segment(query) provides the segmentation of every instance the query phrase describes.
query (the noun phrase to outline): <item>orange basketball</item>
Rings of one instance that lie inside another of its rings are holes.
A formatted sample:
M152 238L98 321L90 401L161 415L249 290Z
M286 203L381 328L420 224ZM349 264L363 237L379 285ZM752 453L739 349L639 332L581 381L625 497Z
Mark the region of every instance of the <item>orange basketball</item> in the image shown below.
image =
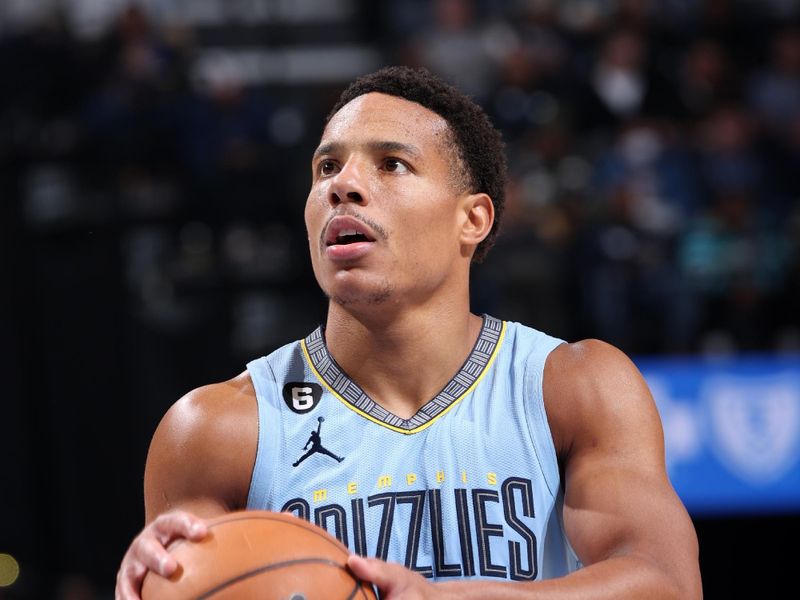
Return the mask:
M264 511L241 511L228 514L208 521L209 533L201 542L178 540L168 548L180 565L179 570L168 579L151 572L145 578L142 590L142 600L198 600L202 599L225 600L284 600L349 599L376 600L370 585L357 579L345 566L350 553L346 547L323 529L290 515Z

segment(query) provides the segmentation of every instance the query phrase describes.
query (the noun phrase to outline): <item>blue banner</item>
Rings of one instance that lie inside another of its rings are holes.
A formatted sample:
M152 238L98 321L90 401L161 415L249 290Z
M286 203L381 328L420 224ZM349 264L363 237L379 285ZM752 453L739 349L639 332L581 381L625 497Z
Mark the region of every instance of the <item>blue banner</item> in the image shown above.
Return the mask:
M692 515L800 512L800 356L711 359L636 359L654 395L664 426L668 472L675 488Z

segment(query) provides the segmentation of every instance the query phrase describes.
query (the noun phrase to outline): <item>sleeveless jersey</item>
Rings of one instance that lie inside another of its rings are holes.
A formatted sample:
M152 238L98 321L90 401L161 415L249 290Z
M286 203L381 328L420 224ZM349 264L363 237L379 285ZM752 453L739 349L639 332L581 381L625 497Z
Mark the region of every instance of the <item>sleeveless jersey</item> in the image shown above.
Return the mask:
M556 455L543 404L542 377L546 356L562 341L522 325L484 316L481 333L466 362L443 390L409 419L400 418L379 406L338 366L326 348L323 329L247 364L257 395L259 422L258 449L248 500L249 509L289 511L326 529L356 553L394 561L435 580L485 578L529 580L561 576L580 566L563 533L561 521L562 496Z

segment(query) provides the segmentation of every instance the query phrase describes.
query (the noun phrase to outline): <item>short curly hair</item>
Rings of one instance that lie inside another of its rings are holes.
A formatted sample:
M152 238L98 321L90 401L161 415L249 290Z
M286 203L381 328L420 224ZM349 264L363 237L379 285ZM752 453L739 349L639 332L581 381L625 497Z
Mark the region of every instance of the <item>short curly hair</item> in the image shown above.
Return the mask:
M451 131L455 154L462 167L457 175L464 185L464 189L471 193L486 193L491 199L494 206L495 218L489 234L477 247L472 260L480 263L494 243L498 233L505 200L505 189L508 175L505 148L500 132L495 128L482 108L458 89L446 83L426 69L401 66L390 66L359 78L345 89L326 118L326 124L345 105L359 96L374 92L395 96L421 105L442 117L448 124Z

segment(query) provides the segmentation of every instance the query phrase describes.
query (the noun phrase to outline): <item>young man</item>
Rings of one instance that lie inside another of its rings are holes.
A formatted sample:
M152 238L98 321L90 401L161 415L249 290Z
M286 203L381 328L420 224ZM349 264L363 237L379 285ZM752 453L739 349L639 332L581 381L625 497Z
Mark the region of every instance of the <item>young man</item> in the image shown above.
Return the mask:
M230 381L194 390L169 409L153 438L145 474L146 527L131 544L118 573L117 598L135 598L148 568L166 576L178 566L164 547L175 538L199 539L207 532L202 518L244 508L289 511L320 524L345 542L354 553L348 564L357 575L376 584L385 598L700 598L697 539L690 520L666 477L661 423L646 385L633 364L619 351L597 340L568 344L521 325L469 313L469 264L485 253L496 234L506 176L502 140L478 106L425 71L393 67L362 78L347 89L330 116L312 161L313 178L305 213L313 271L330 304L325 327L248 365L247 371Z

